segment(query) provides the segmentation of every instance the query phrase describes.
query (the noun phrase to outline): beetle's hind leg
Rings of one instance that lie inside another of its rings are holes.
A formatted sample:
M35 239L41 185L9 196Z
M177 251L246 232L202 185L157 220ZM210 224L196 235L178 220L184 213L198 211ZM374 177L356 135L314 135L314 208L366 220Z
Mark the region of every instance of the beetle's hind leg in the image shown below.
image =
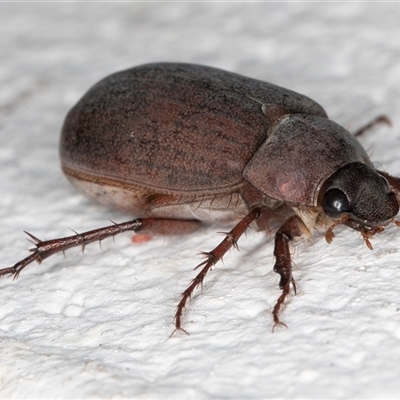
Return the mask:
M173 235L189 233L199 228L202 223L196 220L176 220L168 219L141 218L122 223L114 223L109 226L73 235L66 237L43 241L26 232L36 246L30 250L31 254L11 267L0 269L0 276L11 275L16 279L24 268L34 261L40 263L45 259L56 253L63 252L73 247L81 246L83 251L87 244L115 236L120 233L128 231L152 235Z
M191 297L193 292L197 287L202 285L205 277L208 272L225 254L232 246L236 247L237 242L241 236L247 229L251 223L259 217L261 213L260 209L255 209L245 217L228 233L226 235L223 241L215 248L211 252L205 253L207 259L195 268L203 267L196 277L193 280L190 285L182 294L182 296L177 308L175 316L175 329L173 333L178 330L188 333L182 327L182 315L188 299Z
M379 116L375 118L367 124L363 126L353 133L354 137L359 137L361 136L367 131L375 127L376 125L381 124L385 124L391 126L392 124L390 118L385 115L379 115Z
M295 293L296 293L296 287L295 282L292 276L292 265L289 244L295 237L302 236L304 227L304 224L299 217L296 215L289 218L278 230L275 236L275 241L274 256L277 258L274 266L274 271L280 275L280 279L279 286L282 292L275 305L273 311L273 316L274 324L273 331L278 325L285 326L287 325L279 320L279 316L281 309L284 304L286 298L290 292L290 285L292 285Z

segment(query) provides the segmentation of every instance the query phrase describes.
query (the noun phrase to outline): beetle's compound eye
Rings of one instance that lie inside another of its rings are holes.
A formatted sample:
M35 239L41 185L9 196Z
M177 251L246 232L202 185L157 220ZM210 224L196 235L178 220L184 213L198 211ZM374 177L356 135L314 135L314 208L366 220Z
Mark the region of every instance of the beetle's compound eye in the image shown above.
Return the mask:
M350 211L350 206L349 201L346 195L339 189L334 188L329 190L324 194L322 202L322 206L325 212L329 217L333 218L337 218L341 213Z

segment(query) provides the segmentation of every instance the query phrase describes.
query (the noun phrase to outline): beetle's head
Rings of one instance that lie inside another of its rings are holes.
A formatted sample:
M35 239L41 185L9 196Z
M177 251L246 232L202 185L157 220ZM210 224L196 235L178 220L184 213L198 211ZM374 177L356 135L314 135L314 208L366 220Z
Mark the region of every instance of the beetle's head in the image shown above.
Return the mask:
M371 236L378 231L382 230L382 227L388 224L399 211L399 205L395 194L392 190L386 179L374 169L360 162L353 162L342 167L335 172L325 183L320 193L320 203L326 215L330 218L339 221L356 230L361 231L363 235Z

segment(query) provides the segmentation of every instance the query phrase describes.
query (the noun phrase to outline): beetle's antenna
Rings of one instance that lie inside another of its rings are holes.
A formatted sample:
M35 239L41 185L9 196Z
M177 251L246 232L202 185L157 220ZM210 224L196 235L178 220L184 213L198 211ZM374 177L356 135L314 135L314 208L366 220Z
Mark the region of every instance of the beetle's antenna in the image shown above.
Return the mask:
M382 225L371 230L367 230L363 229L360 231L363 238L367 246L370 250L373 250L373 247L369 240L369 238L378 233L382 232L384 229L384 227Z
M349 220L350 218L351 217L347 215L336 221L326 230L325 237L327 243L330 244L335 236L332 229L339 225L343 224Z

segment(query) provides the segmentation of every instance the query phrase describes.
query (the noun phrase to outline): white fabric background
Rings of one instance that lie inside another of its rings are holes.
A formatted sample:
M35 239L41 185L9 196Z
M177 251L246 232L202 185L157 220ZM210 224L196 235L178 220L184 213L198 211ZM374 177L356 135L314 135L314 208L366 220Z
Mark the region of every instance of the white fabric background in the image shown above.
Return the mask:
M300 292L291 298L281 317L290 327L272 333L271 310L279 294L278 277L273 271L272 241L263 234L250 231L240 242L241 252L231 251L206 280L202 295L197 291L183 322L191 335L180 334L168 338L173 329L173 316L179 296L194 276L200 250L210 250L221 240L220 227L210 227L182 238L158 238L141 245L132 245L130 233L103 242L103 252L96 243L87 247L84 257L78 248L27 268L17 281L2 279L0 283L0 398L98 398L187 399L334 398L396 398L400 389L400 231L394 225L373 239L374 251L368 250L357 232L337 228L335 241L328 246L322 234L294 249L294 272ZM91 85L112 72L144 63L159 61L181 61L211 65L278 84L307 95L322 104L332 119L353 130L384 112L392 118L394 128L380 127L361 140L379 166L392 174L400 175L400 4L390 3L73 3L1 3L0 8L0 224L1 267L9 266L27 255L25 229L42 239L72 234L68 227L81 231L107 225L109 219L122 222L130 217L92 203L74 190L60 172L57 147L60 127L67 112Z

